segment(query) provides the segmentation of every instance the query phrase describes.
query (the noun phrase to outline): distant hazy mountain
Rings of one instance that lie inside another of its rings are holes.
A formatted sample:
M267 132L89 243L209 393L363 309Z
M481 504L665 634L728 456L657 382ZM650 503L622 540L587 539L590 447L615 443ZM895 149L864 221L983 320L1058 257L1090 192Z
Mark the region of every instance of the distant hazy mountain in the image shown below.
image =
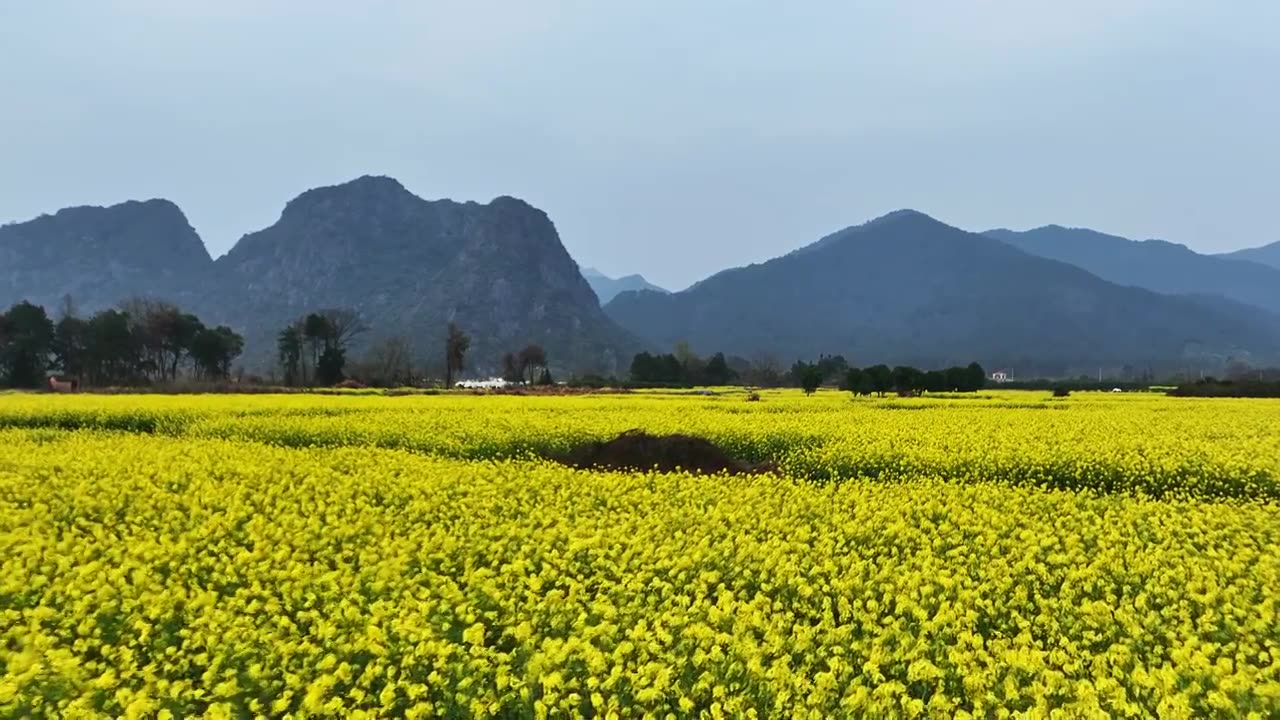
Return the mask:
M244 237L229 253L214 262L180 210L168 201L130 202L108 208L73 208L0 230L0 309L25 298L55 313L68 294L81 314L90 314L139 294L171 300L211 322L226 323L246 335L245 364L262 369L274 362L276 336L284 324L302 314L328 308L355 308L370 328L366 341L389 335L402 335L415 347L419 361L431 362L441 351L447 322L456 321L473 340L466 359L471 373L496 370L503 354L531 343L543 344L555 369L613 372L626 366L638 343L606 317L545 213L519 200L502 196L487 204L421 200L390 178L364 177L344 184L310 190L288 203L276 224Z
M1220 255L1222 257L1250 261L1267 265L1271 267L1280 269L1280 241L1263 246L1246 249Z
M516 198L500 197L487 204L422 200L388 177L365 177L340 185L309 190L288 203L276 224L245 237L214 265L219 302L226 319L243 323L250 343L271 349L281 325L305 312L327 307L348 307L357 310L371 328L370 336L403 335L430 359L442 344L447 322L454 321L473 338L468 358L472 370L498 369L502 354L535 342L544 346L555 368L613 371L629 362L635 342L604 315L586 281L560 242L556 229L545 213Z
M933 367L977 360L987 366L1014 368L1020 375L1086 372L1127 364L1165 368L1221 362L1228 356L1258 360L1280 357L1280 323L1272 314L1222 301L1161 295L1147 290L1115 285L1074 266L1028 254L999 240L953 228L915 211L899 211L868 223L835 233L808 247L764 263L721 272L684 291L668 295L646 292L622 293L606 306L607 314L658 349L686 340L702 352L721 351L746 356L769 351L784 361L826 353L844 353L857 363L907 363Z
M580 270L602 305L606 304L621 292L647 290L663 293L670 292L649 282L642 276L638 274L632 274L617 278L611 278L590 267L585 267Z
M108 207L72 207L30 221L0 226L0 308L25 299L44 306L53 314L61 307L63 298L69 296L80 312L88 313L114 306L133 295L157 296L177 300L189 300L211 271L213 263L198 235L177 206L167 200L132 201Z
M1280 269L1241 259L1199 254L1182 245L1159 240L1135 241L1086 229L1078 229L1052 225L1021 232L1002 229L987 231L986 235L1006 242L1032 254L1069 263L1114 283L1144 288L1163 293L1216 295L1264 308L1273 312L1280 312Z

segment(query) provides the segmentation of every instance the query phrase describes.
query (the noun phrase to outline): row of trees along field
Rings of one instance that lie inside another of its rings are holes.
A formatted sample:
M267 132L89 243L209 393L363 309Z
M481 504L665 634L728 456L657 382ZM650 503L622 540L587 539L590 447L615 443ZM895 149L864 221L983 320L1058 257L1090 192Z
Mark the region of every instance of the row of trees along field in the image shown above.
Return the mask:
M79 385L118 386L173 381L183 376L212 381L228 379L233 361L243 352L244 339L226 326L207 327L199 318L167 302L139 298L124 302L118 308L101 311L86 319L78 317L69 301L55 322L43 307L22 301L0 315L0 380L8 387L31 388L46 386L51 372Z
M635 355L630 367L630 377L633 383L648 385L727 385L739 381L739 373L730 367L723 353L718 352L705 361L688 351L687 346L681 346L673 353L655 355L645 352Z
M348 359L353 341L369 330L355 312L348 309L328 309L305 315L287 325L277 334L277 367L286 386L331 386L350 379L361 384L389 387L423 384L432 373L425 368L417 369L413 352L407 339L397 336L388 337L370 345L362 359L350 363ZM547 353L540 345L531 344L516 352L507 352L502 359L503 378L510 382L552 384ZM438 372L443 367L443 383L448 388L464 372L471 339L457 324L449 323L443 343L444 353L443 364L435 367Z
M244 339L226 326L208 327L197 317L163 301L138 297L85 319L77 317L69 301L55 323L43 307L21 302L0 315L0 381L11 387L41 387L53 371L81 385L121 386L171 382L184 378L207 381L229 380L232 362L243 353ZM772 358L729 358L718 352L704 360L682 342L669 354L635 354L630 367L630 384L656 386L728 385L738 383L765 386L792 385L811 393L823 385L835 385L860 395L980 390L986 375L979 364L925 372L908 366L853 368L841 355L821 356L814 362L798 361L785 374ZM303 315L280 330L277 336L277 368L287 386L332 386L350 378L365 384L390 386L418 384L427 373L415 371L412 349L405 338L391 337L372 344L360 362L348 363L352 343L369 329L353 309L327 309ZM535 343L502 357L502 377L509 382L549 385L553 382L545 349ZM444 381L447 388L464 369L471 340L462 329L451 323L444 339Z
M722 352L703 360L682 343L670 353L654 354L643 352L635 355L630 367L630 381L636 385L659 386L727 385L743 382L751 385L800 387L810 394L825 385L834 385L858 395L885 395L891 392L904 396L929 392L972 392L985 387L985 370L975 362L967 366L925 371L909 366L890 367L882 364L863 368L852 367L842 355L822 355L815 361L796 361L785 374L768 357L749 361L741 358L727 359Z
M506 353L503 358L503 379L509 382L544 385L552 385L554 382L548 366L547 353L542 346L535 344L530 344L517 353Z
M278 363L286 386L332 386L346 379L347 356L352 341L367 331L367 326L355 311L348 309L328 309L302 316L282 329L277 336Z
M982 366L975 362L965 366L955 366L943 369L926 371L910 366L889 366L882 364L861 368L851 366L841 355L824 356L813 362L799 361L793 365L789 375L795 385L811 393L826 384L837 384L842 389L858 395L878 395L882 397L891 392L900 395L917 395L927 392L976 392L986 385L986 373Z

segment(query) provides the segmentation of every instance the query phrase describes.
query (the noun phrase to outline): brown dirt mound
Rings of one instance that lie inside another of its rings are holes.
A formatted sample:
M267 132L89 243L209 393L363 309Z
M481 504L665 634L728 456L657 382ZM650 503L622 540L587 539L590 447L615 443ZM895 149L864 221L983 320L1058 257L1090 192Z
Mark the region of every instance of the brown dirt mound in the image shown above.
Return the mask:
M747 474L768 472L774 469L771 463L755 465L734 458L706 439L683 435L655 436L639 430L631 430L608 442L595 442L580 446L565 456L554 459L564 464L581 469L634 470L682 471L705 474L727 473L732 474Z

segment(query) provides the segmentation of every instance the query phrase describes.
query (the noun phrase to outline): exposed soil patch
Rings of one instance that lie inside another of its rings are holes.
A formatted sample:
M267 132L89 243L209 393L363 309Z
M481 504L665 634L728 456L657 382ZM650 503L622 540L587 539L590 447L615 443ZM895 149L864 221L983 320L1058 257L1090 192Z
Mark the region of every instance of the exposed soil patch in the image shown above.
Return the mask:
M564 456L551 458L555 461L581 469L628 470L655 470L666 472L679 470L702 474L748 474L770 472L776 467L768 462L756 465L734 458L706 439L683 435L655 436L640 430L631 430L607 442L595 442L580 446Z

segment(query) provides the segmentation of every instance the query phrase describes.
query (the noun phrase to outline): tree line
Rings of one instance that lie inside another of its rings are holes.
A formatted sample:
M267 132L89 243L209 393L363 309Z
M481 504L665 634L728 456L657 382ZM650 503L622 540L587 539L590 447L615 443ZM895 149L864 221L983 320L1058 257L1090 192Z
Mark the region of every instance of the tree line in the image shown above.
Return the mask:
M424 368L416 369L412 350L406 338L396 336L388 337L369 345L363 360L349 361L353 341L367 332L368 328L354 311L347 309L328 309L304 315L291 322L277 333L276 367L285 386L330 386L350 380L362 384L388 387L440 383L426 379L431 372ZM548 356L542 345L530 344L517 352L507 352L502 359L502 378L508 382L531 384L552 384ZM443 385L450 388L467 368L467 357L472 340L458 324L450 322L447 326L443 344L443 364L434 367L436 372L443 370Z
M208 381L229 380L233 363L243 352L245 339L226 326L209 327L196 316L166 301L137 297L86 319L78 317L68 299L55 322L42 307L22 301L0 315L0 382L9 387L46 387L52 372L80 386L129 386L190 379ZM728 385L738 383L760 386L796 385L811 393L822 385L837 385L856 394L871 394L970 391L983 387L986 375L978 364L928 372L905 366L854 368L840 355L821 356L814 362L797 361L787 373L771 355L749 361L718 352L704 359L682 342L669 353L638 353L630 364L630 384L645 386ZM417 385L425 382L426 371L416 373L409 341L397 336L372 344L361 361L349 362L353 342L369 330L354 309L332 308L304 314L282 327L276 337L276 369L285 386L333 386L349 379L381 386ZM512 383L553 384L548 354L541 345L531 344L502 356L502 378ZM444 386L449 388L465 369L471 339L458 325L449 323L443 343ZM601 384L624 385L615 380L599 378Z
M166 301L138 297L87 318L79 318L68 300L55 322L44 307L21 301L0 316L0 382L9 387L22 388L46 387L52 372L77 386L130 386L177 380L181 375L209 381L229 379L234 361L243 351L244 339L227 326L208 327L197 317Z
M739 372L730 367L728 361L722 352L718 352L705 360L694 353L686 343L679 343L672 353L660 354L640 353L635 355L630 366L630 378L633 383L645 385L729 385L739 380Z
M655 354L644 352L635 355L630 366L630 384L645 386L729 385L740 383L751 385L800 387L810 394L823 386L837 386L856 395L885 395L892 392L903 396L928 392L971 392L984 388L986 381L986 371L976 362L967 366L925 371L909 366L890 367L883 364L862 368L852 367L842 355L821 355L814 361L797 360L788 371L782 372L776 360L765 355L753 360L729 358L719 351L704 361L685 343L679 343L672 352Z
M1218 379L1213 377L1206 377L1191 383L1183 383L1167 391L1168 395L1179 397L1221 397L1244 398L1280 398L1280 380L1269 379L1260 371L1255 377Z
M281 329L277 335L277 361L285 386L333 386L346 379L347 357L351 342L369 329L355 311L348 309L327 309L301 316Z
M851 367L846 373L841 388L857 395L878 395L882 397L891 391L899 395L918 395L928 392L976 392L986 386L986 374L982 366L975 362L963 367L955 366L940 370L923 371L912 366L898 366L891 368L882 364L860 369Z
M547 354L544 348L537 344L530 344L516 353L507 352L503 358L503 379L508 382L529 384L548 385L555 384L549 369Z

